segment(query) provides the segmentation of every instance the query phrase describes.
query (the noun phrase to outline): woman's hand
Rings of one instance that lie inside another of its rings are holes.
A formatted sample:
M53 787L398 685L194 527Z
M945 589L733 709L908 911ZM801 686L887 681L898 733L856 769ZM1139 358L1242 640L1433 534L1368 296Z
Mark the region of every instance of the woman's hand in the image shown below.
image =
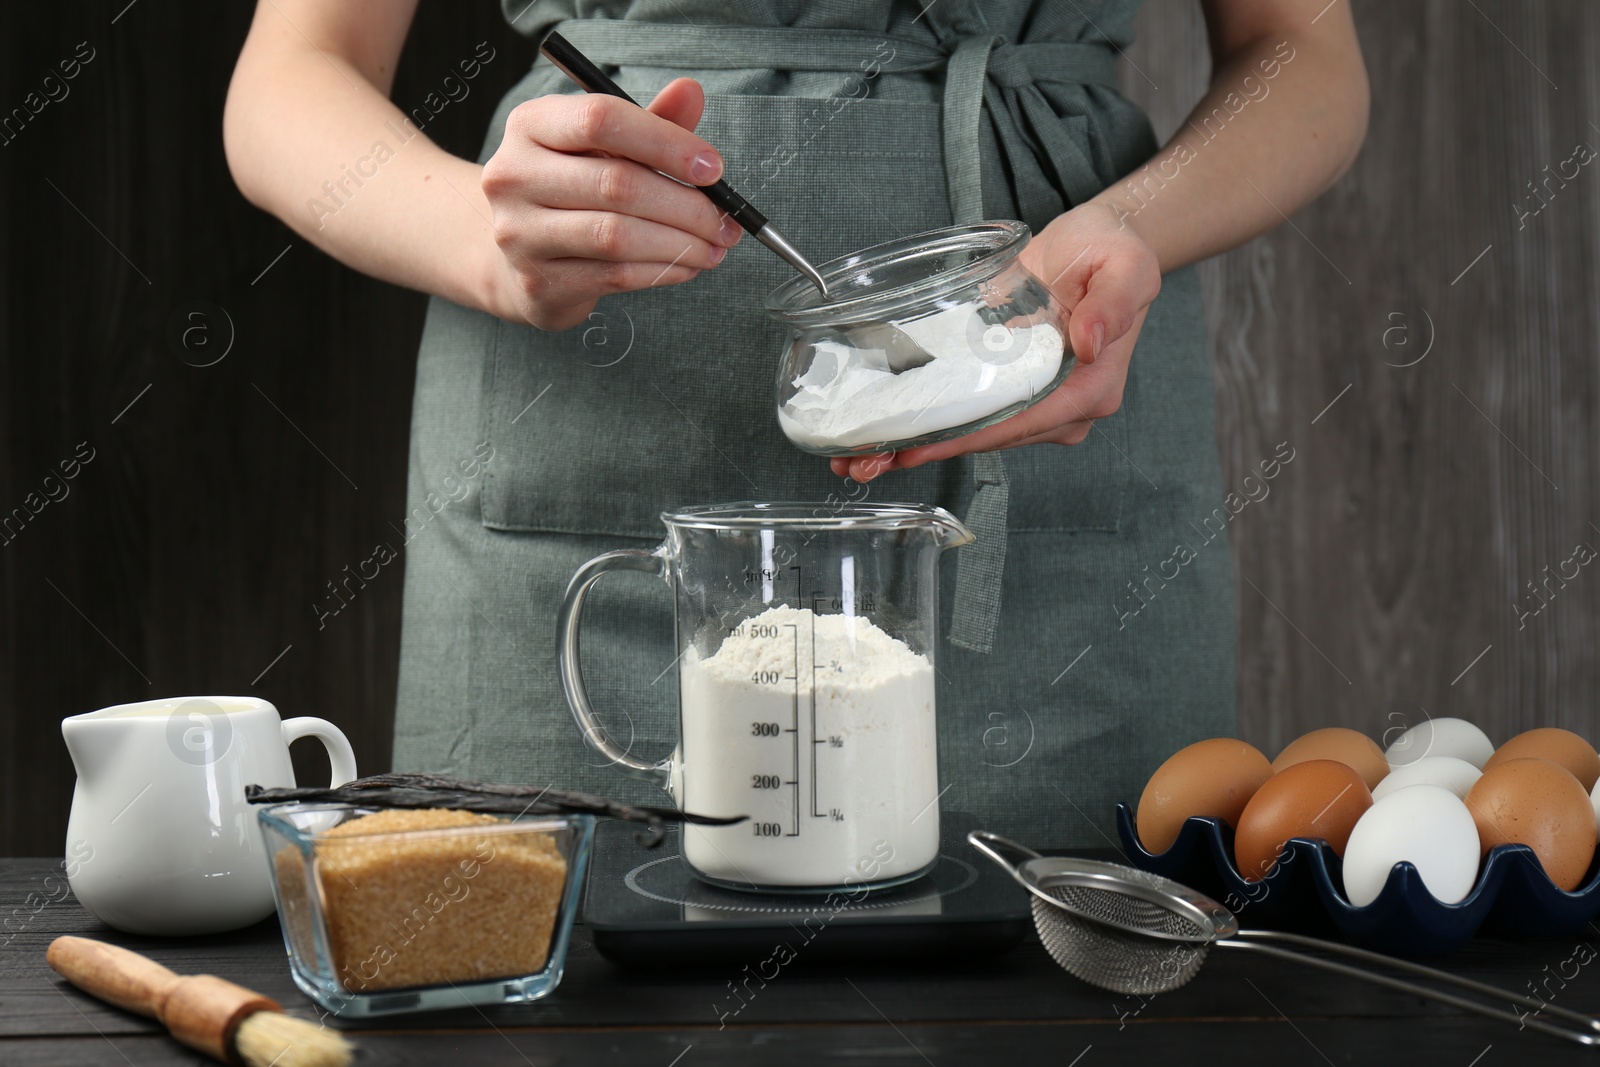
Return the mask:
M646 110L608 95L550 95L526 102L511 112L502 144L483 169L482 188L492 208L495 241L503 255L494 284L496 314L548 330L562 330L583 323L601 296L685 282L719 263L741 235L741 228L700 192L677 182L704 187L722 177L723 163L715 148L692 133L704 109L704 93L696 81L681 78L667 85Z
M1078 362L1061 386L1033 407L995 425L955 439L888 454L835 458L830 462L835 473L863 483L889 470L908 468L966 453L998 450L1039 443L1076 444L1087 438L1094 420L1114 414L1120 406L1130 359L1149 306L1159 292L1161 276L1156 254L1108 204L1094 199L1057 217L1024 248L1020 261L1049 286L1068 315L1067 339Z

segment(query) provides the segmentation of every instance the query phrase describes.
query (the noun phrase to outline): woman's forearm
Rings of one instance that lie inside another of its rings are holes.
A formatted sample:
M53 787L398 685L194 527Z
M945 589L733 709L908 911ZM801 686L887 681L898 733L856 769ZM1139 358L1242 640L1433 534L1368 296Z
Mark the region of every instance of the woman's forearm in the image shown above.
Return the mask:
M492 238L489 207L480 186L481 166L446 153L420 132L386 96L405 25L400 25L393 49L363 56L357 48L319 47L296 27L294 2L261 5L231 85L223 128L227 159L239 188L252 203L272 213L320 249L358 271L481 309L492 310L498 252ZM296 22L311 28L311 16Z
M1347 13L1332 10L1327 27L1287 25L1232 45L1219 57L1210 89L1166 146L1147 163L1096 196L1155 250L1164 273L1236 246L1276 226L1331 185L1353 162L1365 133L1368 95L1366 76ZM1213 26L1213 51L1218 51L1218 31Z

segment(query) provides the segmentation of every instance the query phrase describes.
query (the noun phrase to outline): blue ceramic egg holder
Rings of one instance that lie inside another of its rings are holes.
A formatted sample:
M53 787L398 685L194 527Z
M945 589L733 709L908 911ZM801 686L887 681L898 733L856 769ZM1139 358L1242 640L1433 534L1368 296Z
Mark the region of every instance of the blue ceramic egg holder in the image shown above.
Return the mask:
M1132 807L1119 802L1116 823L1125 854L1135 867L1172 879L1213 897L1238 915L1243 925L1324 935L1336 933L1354 943L1391 954L1418 956L1443 954L1459 948L1479 932L1514 938L1554 938L1574 935L1600 913L1600 853L1576 891L1566 893L1551 882L1528 845L1498 845L1486 856L1472 891L1458 904L1442 904L1426 889L1414 864L1396 863L1379 897L1364 908L1355 906L1344 896L1341 860L1324 840L1291 838L1274 868L1261 881L1246 882L1233 862L1233 830L1218 818L1188 818L1173 845L1159 855L1148 852L1138 840Z

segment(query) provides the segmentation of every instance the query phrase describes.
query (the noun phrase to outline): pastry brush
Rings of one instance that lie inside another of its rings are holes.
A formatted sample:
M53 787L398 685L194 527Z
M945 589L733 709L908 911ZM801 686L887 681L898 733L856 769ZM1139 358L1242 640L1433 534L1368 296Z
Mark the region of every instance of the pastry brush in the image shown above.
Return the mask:
M278 1002L213 975L181 976L136 952L87 938L63 936L54 940L46 953L50 966L76 987L104 1001L159 1021L177 1041L226 1063L257 1067L341 1067L351 1062L351 1047L337 1032L284 1014Z

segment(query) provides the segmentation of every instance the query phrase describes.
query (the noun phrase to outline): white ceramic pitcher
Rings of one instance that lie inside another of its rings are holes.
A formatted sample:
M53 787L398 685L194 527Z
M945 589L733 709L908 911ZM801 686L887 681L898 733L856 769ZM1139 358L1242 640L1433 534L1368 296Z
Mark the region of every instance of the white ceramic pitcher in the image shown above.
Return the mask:
M281 721L272 703L252 697L187 697L120 705L64 719L61 729L77 773L67 839L67 855L78 858L68 880L79 902L105 923L133 934L190 935L231 930L260 921L274 912L269 869L254 808L244 799L244 785L293 786L295 782L287 745L300 737L315 736L328 749L334 786L357 776L352 748L338 727L320 718L302 717Z

